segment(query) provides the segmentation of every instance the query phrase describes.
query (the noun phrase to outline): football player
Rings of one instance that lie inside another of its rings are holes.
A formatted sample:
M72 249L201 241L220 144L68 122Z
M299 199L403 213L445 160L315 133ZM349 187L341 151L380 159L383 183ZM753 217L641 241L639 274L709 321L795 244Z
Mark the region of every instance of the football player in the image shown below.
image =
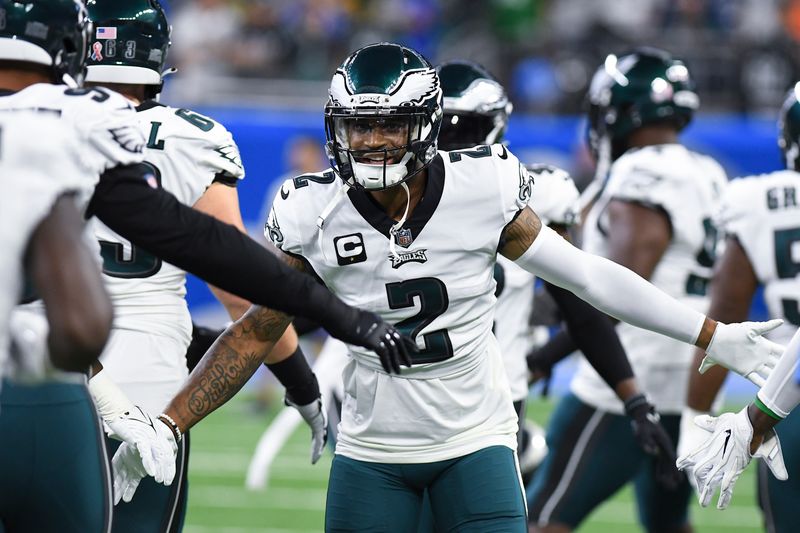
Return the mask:
M686 149L677 138L699 105L687 67L664 51L644 47L621 57L609 55L592 79L589 94L589 143L599 169L609 169L600 191L584 223L583 248L629 268L687 306L702 312L708 305L706 291L718 238L712 221L727 180L723 170L713 159ZM687 508L691 489L684 475L675 483L661 483L659 469L673 466L646 455L637 443L623 404L590 365L582 359L567 396L562 399L552 417L548 433L550 454L535 476L528 497L531 520L541 531L567 531L577 528L594 509L629 481L634 481L640 522L647 531L688 531L690 527ZM692 357L691 346L623 323L616 328L644 393L654 405L675 447Z
M675 459L674 449L652 406L638 389L629 363L611 321L604 315L571 293L546 282L546 288L558 306L578 349L586 354L587 359L626 405L635 427L634 431L643 449L665 462L663 475L673 477L677 472L672 466ZM482 66L466 61L450 61L437 67L442 86L444 115L438 146L444 150L467 149L477 145L503 142L512 107L502 86ZM512 399L520 421L519 450L523 479L538 463L525 465L526 448L531 439L523 433L525 401L528 395L528 367L525 356L529 346L528 322L532 309L535 276L500 255L495 266L497 285L494 334L497 338L512 391ZM567 229L578 219L578 192L571 178L563 171L545 165L529 165L527 170L532 174L533 186L530 205L535 212L554 229L566 237ZM549 373L552 364L544 361L548 355L538 352L528 359L536 376Z
M417 526L422 491L428 488L437 528L467 531L526 530L526 509L516 461L517 418L496 341L491 332L495 299L494 265L498 251L527 270L571 290L613 316L704 348L712 359L747 374L756 369L766 374L783 348L760 337L777 323L720 324L665 294L630 271L606 259L580 251L543 224L528 205L532 189L530 174L507 148L499 144L452 152L435 150L442 117L442 93L436 70L416 51L388 42L361 48L349 56L334 75L324 116L332 170L287 180L275 200L267 228L268 235L298 269L311 269L344 300L368 306L414 338L420 351L412 355L412 367L389 374L376 357L352 345L344 375L345 395L327 497L326 524L327 531L412 530ZM166 410L164 420L176 435L188 429L228 399L245 382L274 342L264 333L285 328L291 317L255 306L222 334ZM115 455L115 484L126 492L142 479L137 450L123 443Z
M142 152L147 142L140 132L134 106L119 94L102 88L80 89L92 30L84 5L76 0L0 1L0 89L0 110L48 110L58 114L74 135L88 179L78 191L79 206L85 215L96 215L110 228L163 260L194 273L224 289L254 301L313 317L337 336L376 347L388 367L409 361L400 335L373 314L348 307L312 280L299 275L236 229L183 205L159 187L156 170L142 163ZM163 431L143 410L127 410L112 428L118 436L135 440L146 455L144 465L162 481L172 478L175 470L173 433ZM35 393L18 395L14 401L28 409L27 420L39 420L42 407L70 403L86 394L82 384L65 385L57 383L41 385ZM41 336L42 323L21 312L14 328L23 347L27 338ZM49 442L70 446L77 440L71 435L50 433ZM62 526L61 530L94 531L95 527L77 520ZM10 399L15 389L7 380L2 397ZM79 498L84 496L75 490L64 495ZM76 439L94 439L90 433ZM77 447L93 445L81 441Z
M144 154L145 160L155 171L161 187L174 194L179 201L245 231L239 210L236 184L245 176L238 149L230 133L220 123L186 109L177 109L161 104L156 99L161 88L170 41L170 28L165 14L158 2L146 0L95 0L86 7L96 30L88 62L86 82L87 87L103 86L121 94L136 106L139 127L148 141ZM185 273L136 247L96 220L94 233L101 245L105 278L115 309L115 323L109 343L101 359L104 369L90 380L90 390L94 391L107 379L117 384L131 401L149 412L157 412L164 407L188 375L186 353L192 334L191 320L185 300ZM112 531L126 531L132 528L153 530L179 528L185 514L188 438L186 434L179 447L176 483L166 487L151 480L138 494L136 500L116 508ZM290 392L290 399L322 418L319 389L311 371L301 372L307 366L293 331L287 331L285 344L295 344L282 351L273 350L267 360ZM238 319L250 305L246 301L211 286L211 290L225 306L233 320ZM119 441L108 439L107 444L110 455L116 450ZM112 420L119 410L112 409L100 414Z
M0 180L3 190L0 200L0 306L0 375L14 370L8 367L24 367L27 363L11 345L10 326L11 313L22 294L26 278L35 286L44 303L49 331L46 341L55 368L68 371L84 370L97 359L107 339L112 319L111 303L104 289L96 261L83 241L83 223L72 193L82 188L86 177L78 157L79 147L70 131L55 114L41 113L0 113ZM100 448L94 444L101 434L91 400L85 390L72 394L69 402L49 406L34 420L25 404L35 393L35 388L19 386L12 391L1 390L3 405L0 415L0 531L58 531L63 523L66 530L75 531L71 524L82 523L90 531L101 531L105 527L109 495L106 490L108 465L100 459ZM51 443L52 435L81 436ZM31 512L38 504L49 512ZM80 500L65 495L79 493Z
M725 250L714 273L709 314L722 320L737 320L748 315L753 296L759 284L765 286L764 295L770 316L784 319L786 323L771 335L776 340L785 344L800 325L800 283L796 276L800 266L791 251L800 239L800 211L797 200L800 195L800 119L800 85L790 92L780 112L778 143L782 151L786 169L765 175L732 180L725 195L719 221L726 238ZM704 374L691 372L686 409L683 416L679 455L683 455L696 448L708 435L693 424L695 417L709 412L728 372L713 368ZM759 501L769 531L783 532L794 530L794 505L800 497L800 478L794 475L789 483L777 483L762 462L759 466L758 485ZM800 467L800 417L793 413L777 430L785 444L789 471L797 472ZM699 362L702 358L697 354L694 361Z

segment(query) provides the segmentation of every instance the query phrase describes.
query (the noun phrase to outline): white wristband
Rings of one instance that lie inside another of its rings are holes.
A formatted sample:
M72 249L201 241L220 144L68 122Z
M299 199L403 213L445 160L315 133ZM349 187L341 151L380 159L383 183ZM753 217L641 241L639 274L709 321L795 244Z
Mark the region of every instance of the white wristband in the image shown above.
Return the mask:
M95 402L97 410L101 417L105 421L114 420L124 415L134 409L134 405L111 379L107 375L107 373L102 370L89 380L88 385L89 390Z

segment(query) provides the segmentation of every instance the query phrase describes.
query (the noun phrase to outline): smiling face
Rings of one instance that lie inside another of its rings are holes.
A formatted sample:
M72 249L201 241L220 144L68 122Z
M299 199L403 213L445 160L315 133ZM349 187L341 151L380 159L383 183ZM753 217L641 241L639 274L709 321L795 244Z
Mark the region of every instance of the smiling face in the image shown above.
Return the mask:
M357 153L356 160L361 163L372 164L394 164L399 162L405 153L409 140L409 120L405 117L386 117L382 118L373 117L350 120L345 124L347 142L350 149Z

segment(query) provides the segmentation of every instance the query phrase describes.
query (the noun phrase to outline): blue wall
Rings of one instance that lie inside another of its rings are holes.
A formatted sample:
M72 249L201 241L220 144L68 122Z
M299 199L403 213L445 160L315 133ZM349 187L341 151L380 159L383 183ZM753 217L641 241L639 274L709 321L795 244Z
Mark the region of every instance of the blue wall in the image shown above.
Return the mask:
M247 225L254 228L263 227L262 212L268 191L273 191L278 179L288 171L285 160L286 145L296 136L312 136L324 143L323 112L302 112L258 109L202 108L197 110L214 118L224 124L232 133L240 148L247 175L239 189L242 212ZM777 129L774 120L725 115L721 116L700 116L688 127L683 136L684 141L694 149L713 156L725 167L731 177L772 171L780 167L780 155L776 142ZM511 121L508 133L509 146L522 160L555 164L577 173L583 141L583 121L577 118L565 117L514 116ZM193 309L212 303L213 298L204 285L192 278L189 283L188 301ZM764 308L756 307L756 316L762 315Z

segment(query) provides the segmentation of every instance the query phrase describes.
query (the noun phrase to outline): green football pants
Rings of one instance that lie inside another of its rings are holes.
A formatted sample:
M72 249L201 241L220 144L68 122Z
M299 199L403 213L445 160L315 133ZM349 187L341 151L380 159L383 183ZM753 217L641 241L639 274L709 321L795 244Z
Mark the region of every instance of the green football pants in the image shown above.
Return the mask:
M7 533L104 533L109 531L111 515L111 494L110 475L99 418L85 386L76 384L49 383L33 386L19 385L4 379L0 393L0 529Z
M758 460L758 472L757 479L759 504L763 513L765 529L769 533L793 533L798 531L797 514L797 509L800 502L800 412L794 411L784 420L779 423L775 428L780 440L783 454L789 477L785 482L777 480L762 461Z
M148 476L141 481L131 502L121 502L114 507L112 526L112 533L176 533L182 531L186 510L188 486L187 473L188 465L189 435L187 431L178 447L178 454L176 460L176 474L172 484L168 486L155 482L153 478ZM106 443L110 460L121 443L115 440L106 438Z
M413 464L390 464L359 461L339 455L334 456L328 488L325 527L326 532L352 532L391 533L416 531L419 523L423 492L427 487L437 531L443 532L476 533L523 533L527 531L525 502L514 451L504 446L492 446L459 458L431 463Z

